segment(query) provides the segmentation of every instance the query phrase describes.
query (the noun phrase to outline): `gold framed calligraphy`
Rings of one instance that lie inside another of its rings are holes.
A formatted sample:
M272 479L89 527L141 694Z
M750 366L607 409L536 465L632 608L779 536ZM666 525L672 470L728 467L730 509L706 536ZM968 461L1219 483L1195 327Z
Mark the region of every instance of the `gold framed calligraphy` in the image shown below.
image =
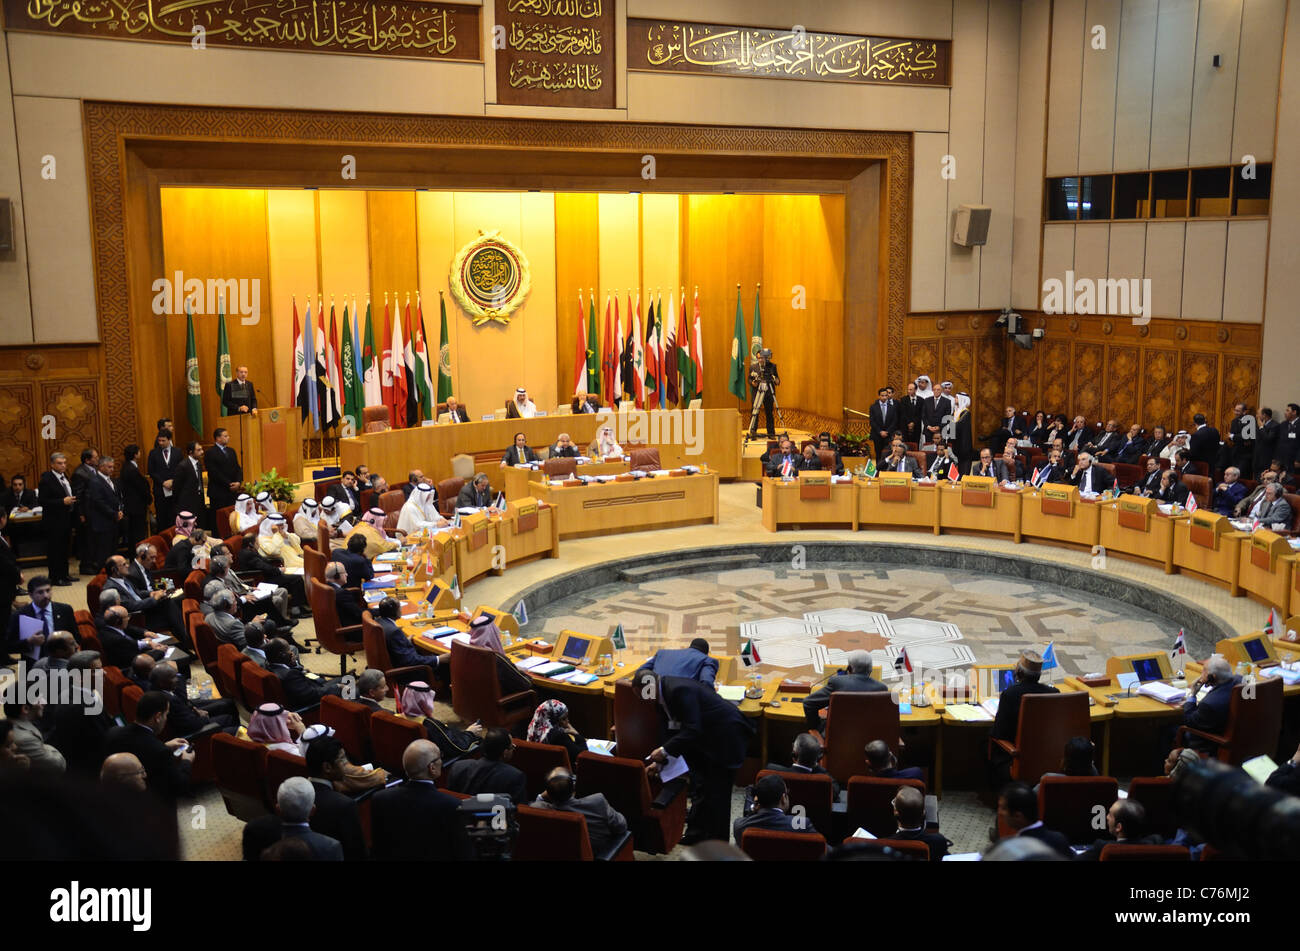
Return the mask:
M628 69L642 71L704 73L742 76L840 82L944 86L949 84L952 41L944 40L860 36L812 32L800 29L749 27L629 18L627 22Z
M360 0L195 0L166 4L153 0L2 0L7 30L172 43L195 44L201 35L203 43L210 46L480 61L480 7L460 4L403 0L364 2Z
M528 262L521 250L496 232L484 232L460 249L453 260L449 277L450 289L458 304L471 318L476 327L490 321L508 323L509 315L523 303L530 289L531 279Z
M614 78L614 0L495 0L495 14L498 33L504 32L504 47L496 50L497 103L594 108L614 108L616 104Z

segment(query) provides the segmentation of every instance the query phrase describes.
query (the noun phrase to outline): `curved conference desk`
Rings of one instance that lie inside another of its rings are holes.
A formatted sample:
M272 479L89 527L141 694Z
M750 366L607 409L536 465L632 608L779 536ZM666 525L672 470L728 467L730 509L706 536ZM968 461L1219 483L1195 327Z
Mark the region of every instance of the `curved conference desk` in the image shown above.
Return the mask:
M763 524L770 530L804 527L859 529L880 527L1004 536L1016 542L1066 544L1150 562L1168 573L1187 572L1277 607L1290 628L1300 623L1300 559L1281 536L1266 530L1238 532L1225 517L1209 512L1163 514L1152 500L1129 496L1105 501L1082 499L1073 485L1012 490L972 476L955 485L914 482L891 473L881 478L834 480L808 472L799 481L763 480ZM395 593L413 602L434 589L435 618L404 617L400 625L422 651L437 655L450 652L450 640L429 635L432 626L464 630L469 619L451 590L454 580L462 587L489 572L500 574L518 561L558 555L567 505L528 497L510 502L505 513L465 517L460 528L421 538L413 558L415 578ZM909 763L929 765L934 789L941 792L946 773L967 788L983 782L985 738L992 719L976 705L980 695L952 696L930 684L923 687L925 701L900 714ZM1115 685L1067 677L1054 683L1062 690L1090 693L1090 715L1105 774L1151 775L1160 732L1181 716L1181 709L1146 697L1121 695ZM617 653L612 670L599 664L600 656L615 653L607 637L567 631L561 634L586 640L589 648L574 667L597 676L583 684L527 673L540 697L564 699L578 728L591 738L609 735L616 681L629 676L646 657L628 649ZM748 765L757 768L782 751L804 726L802 702L809 688L785 682L778 671L764 675L760 696L743 699L740 712L756 720L759 736ZM560 655L562 645L517 640L508 647L512 658ZM734 656L720 656L719 684L748 684L750 677ZM1230 660L1248 662L1243 642L1257 635L1247 634L1215 644ZM1300 644L1271 640L1271 654L1286 662L1300 660ZM1110 659L1106 674L1117 675L1148 654ZM480 607L498 616L503 630L517 637L519 628L511 615ZM1300 685L1285 687L1288 707L1300 702ZM696 477L716 495L717 475L709 473ZM1168 674L1168 657L1157 651L1151 658ZM556 489L579 497L596 486ZM1198 676L1199 665L1187 662L1188 679ZM532 482L528 488L543 495L550 487ZM661 490L680 480L652 480Z

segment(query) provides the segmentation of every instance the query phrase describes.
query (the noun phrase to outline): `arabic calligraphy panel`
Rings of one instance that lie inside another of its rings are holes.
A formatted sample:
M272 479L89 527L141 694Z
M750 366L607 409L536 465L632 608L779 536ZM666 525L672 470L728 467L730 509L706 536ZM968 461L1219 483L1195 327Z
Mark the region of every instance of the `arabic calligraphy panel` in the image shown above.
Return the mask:
M496 0L496 24L505 28L505 47L497 50L497 103L599 108L612 108L616 105L614 71L614 0Z

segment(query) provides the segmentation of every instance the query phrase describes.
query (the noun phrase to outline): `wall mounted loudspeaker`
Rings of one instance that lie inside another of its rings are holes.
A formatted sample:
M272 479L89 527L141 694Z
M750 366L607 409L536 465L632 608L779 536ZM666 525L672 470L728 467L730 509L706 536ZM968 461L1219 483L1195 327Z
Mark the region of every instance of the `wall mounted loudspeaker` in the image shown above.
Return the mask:
M10 252L14 250L14 233L12 203L9 198L0 198L0 252Z
M982 246L986 244L991 211L989 206L964 204L957 207L954 218L953 243L965 247Z

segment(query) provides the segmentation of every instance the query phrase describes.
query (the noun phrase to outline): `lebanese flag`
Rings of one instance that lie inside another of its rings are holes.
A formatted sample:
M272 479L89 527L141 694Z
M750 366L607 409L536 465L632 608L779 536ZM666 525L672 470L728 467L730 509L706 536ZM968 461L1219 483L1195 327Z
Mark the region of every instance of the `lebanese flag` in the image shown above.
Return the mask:
M394 420L394 428L405 427L407 423L407 385L405 367L405 352L400 308L393 323L391 346L392 408Z
M1190 514L1195 512L1198 508L1195 496L1189 493L1185 511Z
M393 338L388 298L386 293L383 318L382 349L380 355L380 382L384 405L392 407L394 398L394 372ZM394 418L393 423L395 427L401 425L400 421Z
M702 396L704 381L704 374L701 315L698 291L698 286L694 289L693 327L690 348L690 356L695 366L693 393L689 394L688 400Z
M581 289L578 293L578 330L576 340L573 389L575 394L586 389L587 363L587 356L589 345L587 338L587 320L584 311Z
M955 482L959 480L959 473L956 464L952 463L950 466L947 477L950 481Z
M635 398L635 405L637 409L644 409L646 405L645 353L640 328L640 295L638 291L636 303L630 314L631 326L632 353L633 391Z

